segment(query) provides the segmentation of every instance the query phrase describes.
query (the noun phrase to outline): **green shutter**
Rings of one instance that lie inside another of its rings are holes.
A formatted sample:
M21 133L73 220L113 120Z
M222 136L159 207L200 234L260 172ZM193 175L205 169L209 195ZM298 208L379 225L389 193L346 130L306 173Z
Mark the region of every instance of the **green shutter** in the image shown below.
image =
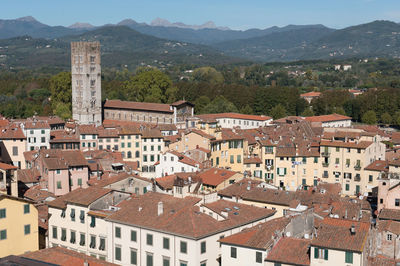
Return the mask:
M284 175L288 174L287 173L287 170L288 169L284 168Z
M328 249L325 249L324 252L324 259L327 260L328 260Z
M314 250L314 258L317 259L319 258L319 249L315 247Z

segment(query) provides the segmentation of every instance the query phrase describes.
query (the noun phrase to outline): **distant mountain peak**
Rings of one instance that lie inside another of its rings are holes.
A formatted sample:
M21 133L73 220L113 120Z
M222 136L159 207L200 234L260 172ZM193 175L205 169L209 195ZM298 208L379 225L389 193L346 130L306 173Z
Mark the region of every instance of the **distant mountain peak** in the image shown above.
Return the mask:
M94 26L89 23L87 23L77 22L69 26L68 27L68 28L77 29L87 29L94 28Z
M172 27L183 28L198 30L201 29L214 29L225 30L229 30L229 28L227 27L217 27L215 23L212 21L208 21L200 25L190 25L179 22L172 23L166 19L161 18L157 17L157 18L153 20L150 24L152 26Z
M17 21L30 22L38 22L34 17L30 16L24 16L26 17L21 17L16 19Z

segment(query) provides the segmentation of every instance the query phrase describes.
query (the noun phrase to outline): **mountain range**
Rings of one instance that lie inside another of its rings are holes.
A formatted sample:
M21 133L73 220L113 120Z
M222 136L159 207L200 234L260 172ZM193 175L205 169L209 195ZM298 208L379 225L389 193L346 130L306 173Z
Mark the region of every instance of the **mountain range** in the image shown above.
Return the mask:
M320 25L290 25L283 27L272 27L265 29L234 30L224 27L218 27L212 22L207 22L201 25L188 25L178 22L172 23L165 19L157 18L149 24L137 22L131 19L126 19L114 25L94 26L88 23L76 23L68 27L46 25L31 17L25 17L12 20L0 20L0 66L7 67L29 66L34 63L39 66L53 63L66 68L69 64L69 42L79 40L100 40L102 45L103 61L106 66L115 67L126 65L161 64L165 66L183 63L188 64L216 64L236 62L253 61L265 62L270 61L286 61L320 59L342 59L354 57L385 57L396 58L400 57L400 25L390 21L376 21L337 30Z

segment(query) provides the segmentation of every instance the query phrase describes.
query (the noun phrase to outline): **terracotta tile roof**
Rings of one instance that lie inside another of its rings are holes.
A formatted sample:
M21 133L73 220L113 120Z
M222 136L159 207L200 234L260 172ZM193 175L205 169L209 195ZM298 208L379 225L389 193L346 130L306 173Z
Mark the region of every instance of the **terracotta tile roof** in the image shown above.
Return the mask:
M59 158L43 158L43 162L46 166L48 170L60 170L67 169L69 168L65 161L60 160Z
M66 194L59 197L48 204L50 208L51 207L63 209L66 208L66 203L71 203L80 205L87 206L112 191L111 189L107 189L96 186L91 186L85 189L79 188L74 190Z
M338 219L330 218L325 218L317 230L317 237L312 240L311 243L312 246L322 247L330 249L345 250L347 251L362 252L366 243L369 231L370 224L366 222L359 222L355 221ZM353 225L355 229L355 234L352 234L350 230Z
M153 103L141 102L135 102L116 100L106 100L105 105L104 103L104 108L121 109L137 110L146 111L152 111L166 113L173 113L173 111L168 104Z
M383 232L389 231L390 232L397 235L400 235L400 223L399 221L387 220L377 220L377 222L376 227L378 231Z
M234 175L237 174L236 172L220 168L212 168L198 174L199 178L201 179L203 184L211 186L217 186Z
M258 187L256 187L246 192L242 195L242 199L245 200L271 204L285 206L289 207L292 200L296 198L296 194L295 192L279 190L277 189L270 189Z
M35 183L39 181L40 175L39 171L35 168L31 168L33 169L18 169L17 171L18 181L22 182L23 183Z
M189 172L183 172L181 173L177 173L170 175L158 178L155 179L155 181L159 186L165 190L172 190L174 185L177 181L177 179L181 179L185 181L188 181L189 177L191 178L192 182L198 182L199 178L197 177L197 173Z
M314 92L309 92L301 94L300 93L300 97L319 97L321 94L321 92L316 92L312 91Z
M366 170L373 171L388 172L388 165L389 165L387 161L377 160L376 160L366 167L363 169Z
M273 243L273 239L276 235L276 231L280 232L284 231L284 230L289 223L291 219L284 217L280 217L254 226L250 228L245 229L240 232L224 238L219 240L219 242L226 244L252 248L264 250L268 249Z
M117 265L104 261L100 260L90 256L61 247L55 247L51 248L48 248L32 252L26 253L20 256L22 257L54 264L56 265L69 266L84 265L84 263L88 263L90 266Z
M13 170L18 169L18 167L8 164L7 164L0 162L0 169L5 170Z
M35 159L39 152L38 150L33 150L31 151L27 151L23 152L24 157L26 161L31 162Z
M97 127L94 125L78 125L77 132L82 135L97 135L98 133L98 127Z
M36 207L38 211L38 226L46 230L48 229L48 208L47 204L36 204Z
M74 133L67 132L63 130L52 130L50 133L51 140L50 138L50 143L67 143L65 142L74 143L78 143L80 142L79 137L80 136Z
M330 122L346 120L351 120L352 118L350 117L333 113L335 114L317 116L305 117L305 120L311 122Z
M379 214L378 218L382 220L389 220L400 221L400 210L396 209L388 209L384 208L384 210L383 208Z
M282 237L269 253L265 261L275 262L284 264L295 265L310 265L309 248L311 240L304 239L300 239L289 237Z
M82 152L78 150L65 150L51 149L49 150L40 150L39 155L47 165L49 169L66 169L65 167L72 167L87 166L88 164ZM58 167L63 167L65 168L56 168Z
M240 197L246 192L247 192L248 185L251 189L258 186L258 185L262 182L258 180L254 180L245 178L245 179L240 180L229 186L219 191L218 192L219 197L220 196L232 198L233 197Z
M186 133L186 135L187 135L191 133L194 133L199 135L203 137L211 140L215 139L215 137L202 131L203 130L193 129Z
M140 176L128 174L129 173L122 172L124 173L115 174L117 175L107 174L103 175L100 180L94 179L93 178L93 182L90 182L90 185L102 187L104 187L126 179L131 178L135 179L136 178L140 179L149 183L151 183L151 181L150 179L142 178Z
M13 125L8 125L10 126L5 126L0 128L0 138L1 140L14 139L26 139L26 137L22 130L19 126Z
M47 121L26 121L24 125L25 129L50 129L50 127Z
M101 127L101 128L98 129L98 137L101 138L118 138L119 136L119 127L118 129L114 129L110 128L106 129Z
M222 119L224 118L241 119L245 120L264 121L271 120L272 118L268 116L266 116L260 115L262 116L255 115L251 115L235 113L220 113L216 114L208 114L198 115L196 116L202 120Z
M10 121L4 118L5 117L0 117L0 127L4 127L8 125L9 125Z
M184 104L188 104L189 105L194 106L193 104L184 100L180 100L178 101L177 101L171 104L173 106L179 106Z
M50 125L66 124L65 123L65 121L60 118L61 117L55 116L35 116L34 115L33 120L40 121L45 121Z
M54 198L55 200L56 196L52 193L47 190L48 189L43 189L40 185L36 185L31 187L23 194L24 198L26 198L36 202L40 202L44 201L49 198Z
M361 141L357 143L358 142L349 142L335 141L331 141L321 140L320 146L340 147L349 148L356 148L365 149L370 146L373 142L371 141Z
M124 224L128 224L159 231L167 232L186 237L197 239L236 227L240 225L247 224L273 215L274 211L242 204L235 203L221 200L201 207L195 205L202 200L198 198L188 197L183 198L183 199L160 193L149 192L144 195L127 200L118 205L121 209L105 219ZM240 207L236 214L230 213L226 219L217 221L218 220L208 215L208 211L201 212L199 208L208 208L212 209L229 208L233 210L233 206ZM163 213L158 215L157 211L159 202L163 203Z
M260 164L262 163L261 159L257 156L253 156L249 158L247 157L243 159L243 163L246 164Z
M156 128L143 128L145 129L141 130L142 136L142 138L163 138L162 134L160 130Z

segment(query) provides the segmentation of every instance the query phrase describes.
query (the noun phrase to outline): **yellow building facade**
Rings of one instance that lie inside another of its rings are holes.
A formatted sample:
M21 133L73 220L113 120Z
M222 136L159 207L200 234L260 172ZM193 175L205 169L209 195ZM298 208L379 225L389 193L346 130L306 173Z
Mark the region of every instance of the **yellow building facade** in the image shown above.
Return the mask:
M11 255L20 255L26 252L35 251L39 248L38 212L35 206L30 201L19 198L6 195L0 195L0 258Z

